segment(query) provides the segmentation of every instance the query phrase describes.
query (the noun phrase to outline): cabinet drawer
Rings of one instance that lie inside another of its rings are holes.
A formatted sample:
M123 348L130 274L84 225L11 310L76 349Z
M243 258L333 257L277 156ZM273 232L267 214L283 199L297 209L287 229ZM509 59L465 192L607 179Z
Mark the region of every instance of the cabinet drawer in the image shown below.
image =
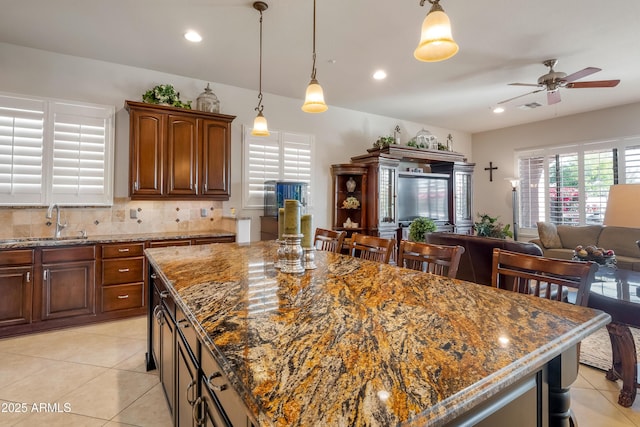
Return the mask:
M102 246L102 258L114 258L129 257L142 256L144 249L144 243L143 242L139 243L133 243L111 244Z
M102 312L106 312L126 309L139 308L144 306L144 300L143 283L107 286L102 287Z
M42 254L42 263L50 263L87 260L95 260L95 246L69 246L71 247L55 248L44 248L41 250Z
M220 237L200 238L194 239L193 244L196 245L201 245L215 243L231 243L235 242L235 237L233 236L223 236L225 237Z
M191 240L165 240L161 241L152 241L149 243L149 247L152 248L166 247L173 246L190 246L191 244Z
M144 257L135 257L137 258L107 259L102 261L102 285L120 284L144 281Z
M16 249L14 250L8 250L0 251L0 266L20 265L31 264L34 262L34 251L31 249Z

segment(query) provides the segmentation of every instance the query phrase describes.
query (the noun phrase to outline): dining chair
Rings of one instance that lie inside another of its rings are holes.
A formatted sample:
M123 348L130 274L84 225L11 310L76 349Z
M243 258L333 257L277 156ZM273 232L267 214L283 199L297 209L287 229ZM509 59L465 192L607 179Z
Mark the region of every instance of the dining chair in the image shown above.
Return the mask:
M391 239L355 233L351 236L351 240L349 248L349 254L360 258L388 264L395 247L395 239Z
M317 250L327 251L331 252L340 253L342 248L344 239L347 233L343 231L337 231L320 228L316 228L315 232L314 241L314 245Z
M575 305L587 306L591 284L594 280L594 276L599 266L594 262L576 261L550 258L507 251L496 248L493 251L492 276L492 285L497 288L510 290L516 292L534 295L548 299L568 302L568 292L576 292Z
M465 250L464 247L458 245L454 246L438 245L426 243L402 240L400 244L398 259L399 266L411 269L435 274L452 278L456 277L461 257Z

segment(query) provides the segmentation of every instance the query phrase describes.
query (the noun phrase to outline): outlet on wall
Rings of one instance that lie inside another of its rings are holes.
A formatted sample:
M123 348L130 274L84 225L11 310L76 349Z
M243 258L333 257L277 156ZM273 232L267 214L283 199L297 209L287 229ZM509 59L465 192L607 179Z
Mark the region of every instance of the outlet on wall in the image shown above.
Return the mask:
M201 217L207 217L207 210L206 208L202 208L201 207L200 212Z

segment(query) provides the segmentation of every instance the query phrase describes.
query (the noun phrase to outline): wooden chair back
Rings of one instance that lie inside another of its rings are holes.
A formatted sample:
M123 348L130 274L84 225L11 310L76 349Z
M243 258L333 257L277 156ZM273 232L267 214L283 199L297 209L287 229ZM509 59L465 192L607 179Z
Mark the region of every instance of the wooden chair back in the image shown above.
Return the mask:
M414 242L403 240L400 244L398 259L399 266L411 269L435 274L452 278L456 277L461 257L465 250L463 247L458 245L454 246L438 245L418 242Z
M497 248L493 250L492 283L494 287L537 296L549 299L567 302L567 297L569 290L573 289L576 293L575 305L587 306L591 283L598 268L598 264L591 262L575 261L549 258L506 251Z
M316 228L315 232L314 241L314 245L317 250L327 251L331 252L340 253L342 248L343 242L347 232L341 231L337 231L324 229L320 228Z
M389 263L393 251L395 247L395 239L390 239L356 233L351 236L351 240L349 248L349 254L364 259L385 263Z

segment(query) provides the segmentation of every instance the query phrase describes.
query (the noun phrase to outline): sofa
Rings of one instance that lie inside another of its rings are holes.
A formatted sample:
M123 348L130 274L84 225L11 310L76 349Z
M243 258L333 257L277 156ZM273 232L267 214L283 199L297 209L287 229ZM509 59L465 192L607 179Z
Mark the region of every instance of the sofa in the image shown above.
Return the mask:
M544 222L538 222L538 229L539 238L529 241L541 247L544 256L554 258L569 259L573 257L575 247L581 245L585 247L590 245L614 251L618 268L636 271L640 271L640 249L637 242L640 238L640 228L630 228L613 226L593 225L580 226L560 225Z
M445 245L461 245L465 250L461 257L458 272L456 278L485 285L491 286L493 249L498 248L506 250L539 256L543 254L542 249L536 244L528 242L521 242L503 239L445 232L434 232L425 234L426 243Z

